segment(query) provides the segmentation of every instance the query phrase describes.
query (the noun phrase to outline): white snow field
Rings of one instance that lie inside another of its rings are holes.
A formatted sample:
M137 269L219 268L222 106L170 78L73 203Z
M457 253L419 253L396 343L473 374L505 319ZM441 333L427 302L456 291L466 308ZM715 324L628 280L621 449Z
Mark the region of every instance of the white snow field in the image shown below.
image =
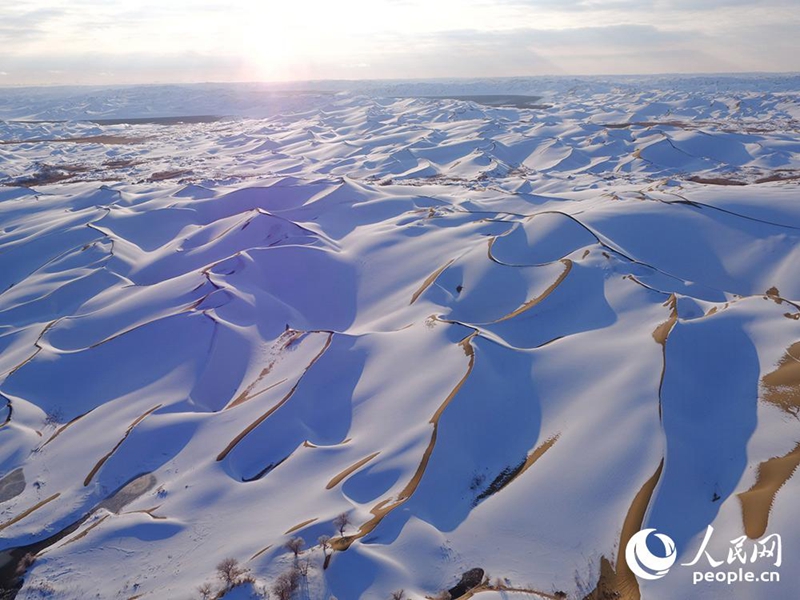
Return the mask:
M194 599L208 582L211 597L244 598L273 584L296 560L283 546L294 535L306 542L297 562L309 565L294 599L388 599L396 589L417 600L449 590L469 568L482 568L491 579L465 596L485 600L525 598L655 599L794 599L800 596L800 481L793 477L800 451L800 76L579 79L319 85L306 92L250 86L0 89L0 383L0 585L8 598ZM661 580L637 580L625 563L625 543L643 527L668 534L677 546L678 563ZM780 582L693 583L693 571L739 571L778 571ZM235 558L252 578L226 593L215 568L222 559ZM429 97L489 94L525 94L528 108ZM782 535L782 562L750 555L771 534ZM715 529L705 557L689 568L710 524ZM326 566L320 535L331 535L332 555ZM740 537L746 563L727 554ZM333 521L343 512L350 518L341 535Z

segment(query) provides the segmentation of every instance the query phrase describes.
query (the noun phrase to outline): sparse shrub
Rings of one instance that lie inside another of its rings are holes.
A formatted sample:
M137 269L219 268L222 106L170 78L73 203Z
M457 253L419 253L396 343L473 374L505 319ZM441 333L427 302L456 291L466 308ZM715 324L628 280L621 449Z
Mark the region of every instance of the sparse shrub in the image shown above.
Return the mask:
M298 536L299 537L294 537L287 541L284 546L288 551L292 552L295 558L297 558L302 549L305 544L303 538Z
M513 480L523 469L527 458L523 458L518 464L512 467L505 467L495 478L476 498L473 502L474 507L486 498L501 490Z
M318 542L323 552L323 555L327 557L328 552L330 549L330 536L326 535L322 535L318 537Z
M351 524L350 518L347 512L343 512L336 517L333 521L333 524L337 529L342 537L344 537L344 530Z
M226 587L229 589L243 583L248 572L248 570L240 565L238 560L234 558L225 558L216 567L218 576Z
M307 579L310 567L310 563L309 559L304 561L297 561L297 569L299 574L303 579Z
M477 491L483 487L486 478L485 474L481 473L476 473L473 477L470 483L470 489L473 491Z
M328 568L332 554L333 550L330 543L330 536L326 535L321 535L318 539L319 544L322 549L324 559L323 560L323 570Z
M198 594L200 594L201 600L211 600L215 594L213 589L211 585L207 582L197 587Z
M567 595L565 592L561 591L557 591L553 593L554 597L560 600L565 600L567 599Z
M392 600L405 600L405 591L402 589L395 591L391 593L390 598Z
M279 575L274 584L272 589L278 600L291 600L292 596L299 586L300 578L300 573L296 567L293 567Z
M54 427L61 423L63 419L63 417L60 409L54 408L49 410L45 413L44 426L47 427Z

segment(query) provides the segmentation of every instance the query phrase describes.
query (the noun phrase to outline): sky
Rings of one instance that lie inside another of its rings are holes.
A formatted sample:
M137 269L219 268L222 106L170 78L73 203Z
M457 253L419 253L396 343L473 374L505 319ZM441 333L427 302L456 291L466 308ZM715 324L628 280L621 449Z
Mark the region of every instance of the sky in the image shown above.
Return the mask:
M156 83L218 81L297 81L327 79L414 79L425 78L717 72L800 72L800 0L258 0L163 0L159 2L116 0L0 0L0 85Z

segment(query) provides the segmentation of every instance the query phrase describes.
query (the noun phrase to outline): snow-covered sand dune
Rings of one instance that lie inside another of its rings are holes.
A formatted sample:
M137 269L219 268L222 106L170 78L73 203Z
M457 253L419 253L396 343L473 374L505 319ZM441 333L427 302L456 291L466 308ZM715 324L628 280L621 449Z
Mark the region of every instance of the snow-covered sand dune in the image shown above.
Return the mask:
M548 87L539 108L491 107L456 99L398 98L429 86L270 96L262 119L229 104L186 111L229 117L212 123L100 125L88 122L0 122L0 337L0 571L5 584L24 553L36 554L18 598L195 598L222 558L234 557L267 587L293 563L283 543L302 536L310 566L302 598L386 598L399 587L417 599L451 588L465 570L478 566L516 591L481 591L476 598L548 597L561 589L571 597L674 598L794 598L800 581L800 528L796 522L800 345L800 152L797 78L754 78L726 86L689 80L557 81ZM737 536L783 535L781 583L693 586L689 568L676 568L660 581L636 582L620 550L645 525L670 534L684 563L694 556L710 523L717 532L708 552L722 557ZM48 117L66 111L57 94L16 90L1 103L6 116ZM119 91L95 98L97 114L141 116L158 112ZM435 87L438 95L485 92L479 84ZM333 555L327 565L317 538L332 535ZM351 521L340 534L333 522L343 512ZM246 585L225 597L244 597Z

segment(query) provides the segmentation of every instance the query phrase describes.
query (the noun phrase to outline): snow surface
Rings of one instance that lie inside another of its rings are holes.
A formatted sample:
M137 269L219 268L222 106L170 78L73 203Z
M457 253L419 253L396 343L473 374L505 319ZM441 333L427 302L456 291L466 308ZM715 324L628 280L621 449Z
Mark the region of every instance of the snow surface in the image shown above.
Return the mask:
M675 539L682 563L692 559L709 523L719 532L709 551L723 557L729 541L745 533L740 494L754 487L762 462L791 453L798 441L796 413L766 399L762 383L800 338L799 80L797 76L746 78L646 78L336 85L307 92L229 86L2 90L0 96L0 305L0 550L34 544L85 518L75 530L41 550L18 597L88 598L195 598L222 558L235 557L266 587L293 561L282 546L292 536L302 536L311 566L303 598L386 598L397 588L418 599L452 587L467 568L480 567L512 588L543 592L483 591L476 598L547 597L559 589L580 598L596 587L604 558L618 570L624 524L647 480L658 479L638 528L654 527ZM784 536L780 584L694 585L686 567L625 592L622 598L796 598L800 582L800 527L795 519L799 483L782 481L768 514L768 532ZM464 100L405 97L487 92L541 95L539 108L490 107ZM178 124L96 124L85 119L216 114L222 121ZM326 570L317 537L331 534L336 550ZM341 540L332 521L344 511L352 520Z

